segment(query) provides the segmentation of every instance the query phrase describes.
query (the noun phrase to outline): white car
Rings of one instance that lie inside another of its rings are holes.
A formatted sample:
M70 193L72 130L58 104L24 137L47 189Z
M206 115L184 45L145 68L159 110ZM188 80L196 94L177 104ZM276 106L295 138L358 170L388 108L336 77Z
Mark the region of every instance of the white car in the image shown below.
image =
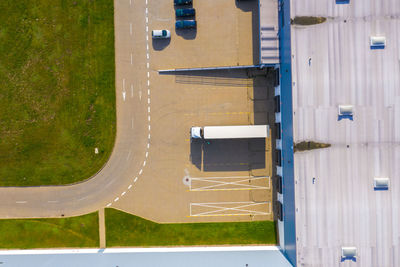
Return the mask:
M153 30L152 33L152 38L158 39L159 38L170 38L171 36L171 34L169 30Z

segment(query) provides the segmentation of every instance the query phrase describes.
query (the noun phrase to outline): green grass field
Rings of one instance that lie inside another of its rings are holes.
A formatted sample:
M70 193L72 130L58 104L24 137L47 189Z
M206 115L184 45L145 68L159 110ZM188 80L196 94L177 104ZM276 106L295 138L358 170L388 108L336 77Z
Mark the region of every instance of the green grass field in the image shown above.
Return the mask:
M12 249L13 248L23 249L36 248L53 248L76 247L99 247L98 216L98 212L87 215L69 218L53 219L5 219L0 220L0 248Z
M0 165L0 186L20 186L62 184L67 184L87 179L101 168L109 157L114 143L116 127L113 4L113 0L36 0L1 0L0 5ZM96 146L100 154L94 153Z
M198 223L176 224L159 224L113 209L105 209L106 227L106 237L107 247L132 246L170 246L193 245L233 245L256 244L276 244L275 222L270 221L240 222L230 223Z

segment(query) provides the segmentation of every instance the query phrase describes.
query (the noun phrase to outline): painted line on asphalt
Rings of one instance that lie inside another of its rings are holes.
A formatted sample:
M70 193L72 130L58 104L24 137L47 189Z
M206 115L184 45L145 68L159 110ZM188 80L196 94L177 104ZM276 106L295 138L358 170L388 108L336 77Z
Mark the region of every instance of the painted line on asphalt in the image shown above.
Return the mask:
M147 74L147 78L151 77L150 76L150 72L148 70Z
M148 113L150 113L150 106L148 106ZM150 131L150 128L149 129Z
M149 152L146 152L146 155L145 155L147 159Z
M132 185L131 183L128 187L128 190L131 189Z
M143 172L143 169L140 169L139 174L140 176Z
M132 35L132 23L130 23L130 35Z
M149 69L149 62L146 63L147 69ZM148 82L149 82L149 81L148 80ZM149 85L149 84L148 83L148 85Z
M131 84L131 98L133 98L133 84Z
M119 200L119 197L118 197L114 199L114 203L115 202Z
M132 117L131 124L131 129L133 129L134 125L133 121L134 121Z
M133 65L133 55L131 52L130 57L130 64Z
M131 150L130 149L126 159L127 161L129 159L131 154Z
M135 177L134 182L136 182L138 178L139 177Z
M105 206L109 207L113 204L111 203L109 203Z
M17 204L23 204L27 203L27 201L16 201Z
M126 191L125 190L122 194L121 192L121 197L125 195L126 193Z

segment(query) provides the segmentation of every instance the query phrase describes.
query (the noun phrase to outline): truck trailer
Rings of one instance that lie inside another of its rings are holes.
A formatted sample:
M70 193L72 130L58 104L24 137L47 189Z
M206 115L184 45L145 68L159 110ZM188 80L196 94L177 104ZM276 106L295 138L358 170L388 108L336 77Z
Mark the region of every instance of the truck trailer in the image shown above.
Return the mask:
M190 132L191 136L191 139L202 139L206 140L215 139L235 139L258 138L265 138L269 137L269 125L240 125L238 126L212 126L196 127L192 127Z

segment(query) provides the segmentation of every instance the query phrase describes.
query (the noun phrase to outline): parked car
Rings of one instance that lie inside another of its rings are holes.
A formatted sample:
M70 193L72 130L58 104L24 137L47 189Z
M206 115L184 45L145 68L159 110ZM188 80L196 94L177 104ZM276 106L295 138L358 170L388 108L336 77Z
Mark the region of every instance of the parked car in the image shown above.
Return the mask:
M185 5L192 4L192 0L174 0L174 5L176 6L181 5Z
M171 34L169 30L153 30L152 33L152 38L156 39L161 38L170 38L171 36Z
M195 9L193 8L187 8L185 9L176 9L176 17L184 17L195 16Z
M176 29L181 29L196 28L196 21L194 20L180 20L176 21L175 25Z

